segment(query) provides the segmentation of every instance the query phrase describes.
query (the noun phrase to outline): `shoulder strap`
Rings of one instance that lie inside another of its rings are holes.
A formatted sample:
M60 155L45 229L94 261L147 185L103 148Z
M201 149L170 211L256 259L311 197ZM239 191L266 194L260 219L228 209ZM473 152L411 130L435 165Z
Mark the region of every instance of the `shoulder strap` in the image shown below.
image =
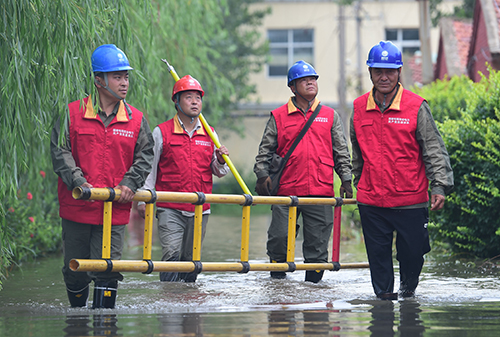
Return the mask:
M292 145L287 152L282 163L282 167L284 167L290 156L307 131L318 114L321 109L322 105L318 103L318 105L311 116L310 117L307 122L302 129Z

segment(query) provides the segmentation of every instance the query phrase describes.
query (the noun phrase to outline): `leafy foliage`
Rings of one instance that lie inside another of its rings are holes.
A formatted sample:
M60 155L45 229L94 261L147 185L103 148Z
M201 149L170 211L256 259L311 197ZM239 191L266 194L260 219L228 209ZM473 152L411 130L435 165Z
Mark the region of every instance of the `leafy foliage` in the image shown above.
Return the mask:
M439 9L439 5L444 1L442 0L430 0L429 3L430 12L432 25L435 27L438 25L439 21L442 17L449 16L453 16L459 18L472 18L474 13L475 1L477 0L463 0L463 3L459 6L455 6L453 9L453 13L450 14L444 13Z
M451 119L455 120L461 118L462 112L466 107L467 97L471 94L473 87L473 82L466 76L457 76L450 78L446 77L444 80L437 80L421 88L416 87L412 88L412 91L416 92L423 97L426 98L431 108L434 119L439 122L443 122L447 119ZM446 92L446 95L438 94L442 92Z
M474 14L474 12L475 4L476 0L464 0L462 5L454 7L454 11L453 15L460 18L472 18Z
M46 246L41 237L27 241L26 234L28 230L45 231L58 224L57 213L57 201L52 198L42 200L51 204L49 209L36 208L18 195L18 191L29 191L35 196L41 196L41 189L35 178L40 170L52 172L49 149L49 135L54 118L64 113L69 102L88 94L92 81L90 74L90 56L95 47L105 42L121 45L130 31L120 7L121 1L89 0L85 1L4 0L0 6L2 21L0 28L0 107L1 111L0 118L0 175L1 255L0 274L4 272L12 261L21 261L29 250L36 254L35 244L39 244L41 250L51 251L51 245L57 245L60 240L50 235L44 235L43 240L53 240ZM56 186L54 178L46 190L55 193ZM28 213L35 221L26 223ZM14 213L7 212L8 208L15 209Z
M498 100L500 93L500 73L489 68L490 73L489 78L483 77L481 82L472 84L465 81L462 87L453 89L462 92L470 91L465 97L465 105L460 118L455 120L447 119L439 126L449 154L455 178L455 189L447 198L447 202L444 209L439 212L433 212L432 217L436 225L433 239L448 242L455 252L468 252L480 257L492 257L499 254L500 240L500 226L498 221L500 213L500 108ZM455 94L449 91L452 86L444 87L440 90L427 90L429 102L445 100L447 96L454 98ZM449 110L450 116L455 111Z
M13 262L18 265L29 259L60 251L61 233L60 221L58 214L57 194L54 188L57 184L57 177L53 172L41 170L35 174L21 179L21 186L17 192L15 197L8 200L9 208L0 223L1 232L0 243L1 248L0 261L3 268L0 271L0 278L5 278L7 273L7 267Z
M33 208L33 203L27 203L17 191L30 191L35 198L41 190L36 178L40 169L52 177L50 186L46 187L46 195L56 194L56 181L50 160L49 137L55 118L65 115L68 103L86 96L94 90L91 68L91 54L100 44L113 43L125 52L134 70L130 72L130 89L126 100L146 114L152 127L174 115L175 110L170 98L174 82L161 59L165 58L176 67L180 76L190 74L200 81L206 93L204 115L214 127L220 122L232 127L230 112L237 100L243 99L255 89L247 83L249 74L257 70L265 59L267 49L254 29L267 11L249 13L248 5L256 0L199 0L176 1L100 0L5 0L0 3L0 58L0 147L0 214L2 218L0 225L0 275L12 262L21 261L30 254L35 255L54 250L60 241L56 198L43 199L44 209ZM49 232L55 235L43 235L47 242L36 236L27 240L25 234L34 229L38 232ZM26 215L35 221L27 223ZM9 208L15 209L15 213L7 212Z
M147 107L146 112L152 127L174 116L176 112L171 97L174 81L161 59L166 59L173 66L180 77L189 74L197 79L205 90L203 113L209 123L214 126L219 125L235 127L230 113L238 101L245 98L256 89L248 84L249 74L260 70L267 54L267 48L254 28L258 26L267 11L248 12L248 5L256 0L241 1L237 0L210 1L171 1L159 2L153 12L151 21L145 20L140 13L136 13L133 7L128 8L129 16L134 26L143 27L137 37L144 49L134 60L147 82L149 93L147 97L133 95L129 102L135 102L140 107ZM137 103L137 98L145 100L143 104Z

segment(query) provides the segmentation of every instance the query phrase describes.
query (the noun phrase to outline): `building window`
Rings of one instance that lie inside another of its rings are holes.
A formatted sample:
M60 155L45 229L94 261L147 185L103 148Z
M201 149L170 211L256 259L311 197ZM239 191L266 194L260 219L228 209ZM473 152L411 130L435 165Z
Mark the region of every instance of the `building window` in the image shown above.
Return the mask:
M413 55L415 52L420 50L419 29L386 29L386 39L391 41L402 50L403 53L407 53Z
M314 59L314 29L291 29L289 30L268 30L268 36L271 60L268 64L268 75L272 77L279 76L286 76L289 68L297 61L302 60L312 64Z

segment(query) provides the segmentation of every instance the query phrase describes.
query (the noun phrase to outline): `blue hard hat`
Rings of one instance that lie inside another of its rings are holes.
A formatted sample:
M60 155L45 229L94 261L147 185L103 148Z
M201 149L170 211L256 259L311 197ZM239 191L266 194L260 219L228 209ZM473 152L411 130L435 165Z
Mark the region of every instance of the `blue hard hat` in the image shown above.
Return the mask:
M370 50L366 64L372 68L386 68L397 69L402 67L403 65L401 52L398 47L394 45L391 41L381 41Z
M314 76L317 79L319 76L316 72L313 66L306 62L302 60L300 60L291 66L288 72L288 78L287 85L290 86L292 81L296 80L297 79L310 76Z
M118 48L113 44L106 44L100 46L96 48L91 57L92 67L92 72L110 72L117 71L130 70L134 69L130 65L126 55L123 51Z

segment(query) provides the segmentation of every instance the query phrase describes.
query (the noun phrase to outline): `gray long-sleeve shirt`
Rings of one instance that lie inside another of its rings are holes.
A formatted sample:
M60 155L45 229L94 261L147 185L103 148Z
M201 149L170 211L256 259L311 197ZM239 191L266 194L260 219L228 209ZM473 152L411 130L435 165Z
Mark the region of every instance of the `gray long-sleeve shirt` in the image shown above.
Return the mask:
M331 132L333 148L332 149L335 166L335 170L342 182L352 180L350 157L347 141L345 136L341 119L337 112L335 112ZM258 179L264 177L269 176L269 171L273 154L276 153L278 146L278 132L276 122L273 115L271 114L262 137L258 153L256 157L256 162L254 166L254 171ZM295 99L293 96L291 99L295 106L300 109L295 103ZM306 113L301 110L304 114Z
M63 181L70 190L81 185L87 181L80 167L77 166L71 151L71 144L68 125L65 129L61 145L59 141L61 134L61 124L62 122L59 118L54 127L51 136L51 152L54 171ZM153 160L153 148L154 142L148 122L143 115L139 133L133 156L133 164L125 174L120 184L128 187L134 192L144 184L146 177L151 169L151 164ZM116 115L119 107L119 101L111 113L108 117L106 113L98 109L97 114L106 128ZM127 108L127 111L130 117L133 113Z
M158 166L163 150L163 134L158 126L153 130L154 146L154 158L151 171L146 180L145 185L140 189L149 190L153 190L155 189L158 171ZM211 170L214 175L220 178L224 176L229 172L229 166L225 163L220 163L217 158L215 151L214 151L211 163ZM198 118L195 125L191 131L187 131L181 119L177 115L173 118L177 118L181 125L189 136L192 137L196 131L202 127L201 121ZM194 216L194 212L182 211L182 214L186 216ZM213 133L217 140L220 140L214 129ZM210 208L202 213L205 214L210 214ZM139 205L145 203L139 201Z

